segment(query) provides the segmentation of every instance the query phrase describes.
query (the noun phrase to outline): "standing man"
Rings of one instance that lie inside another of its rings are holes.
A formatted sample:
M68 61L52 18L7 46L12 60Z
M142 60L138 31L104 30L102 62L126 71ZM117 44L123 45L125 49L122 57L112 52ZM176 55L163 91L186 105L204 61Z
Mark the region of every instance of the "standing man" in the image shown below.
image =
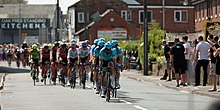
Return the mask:
M165 58L166 58L166 68L164 76L160 79L162 80L166 80L168 75L169 79L166 81L171 81L171 71L170 58L170 48L168 44L167 45L166 40L163 40L162 45L164 46L164 50L163 50Z
M190 43L188 41L188 36L184 36L183 38L182 36L182 39L184 43L183 45L185 49L185 53L184 51L186 61L187 63L187 72L186 77L187 75L186 79L187 77L187 83L190 84L188 83L193 83L192 79L194 74L194 70L192 64L191 60L190 62L190 57L192 54L191 55L192 51L190 45Z
M186 64L185 53L184 55L185 50L184 46L181 44L179 38L176 38L174 42L175 42L175 46L171 49L171 53L169 54L171 54L170 65L172 61L174 66L175 72L176 80L177 82L177 86L175 87L179 87L179 77L182 76L183 86L187 86L186 83L186 72L187 68Z
M208 42L204 42L203 40L203 36L199 36L201 37L198 37L198 42L199 42L196 47L195 56L195 62L197 62L195 70L195 86L199 86L200 84L200 71L201 67L203 67L204 75L203 82L203 86L206 86L207 82L207 76L208 78L207 70L209 62L209 52L208 52L211 47L211 46Z

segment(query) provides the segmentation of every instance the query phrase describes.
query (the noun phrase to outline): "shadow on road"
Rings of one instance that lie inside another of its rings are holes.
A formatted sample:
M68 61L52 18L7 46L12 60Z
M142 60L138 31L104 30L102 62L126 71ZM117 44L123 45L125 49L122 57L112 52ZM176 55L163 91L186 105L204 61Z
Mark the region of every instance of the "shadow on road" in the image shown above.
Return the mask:
M16 68L8 67L0 66L0 73L10 73L8 74L17 73L26 73L30 72L30 69L26 68L28 69L22 68Z
M122 91L121 90L118 94L118 98L122 99L131 103L138 103L140 101L145 100L143 98L139 98L135 97L137 98L133 97L130 97L128 94L128 92Z

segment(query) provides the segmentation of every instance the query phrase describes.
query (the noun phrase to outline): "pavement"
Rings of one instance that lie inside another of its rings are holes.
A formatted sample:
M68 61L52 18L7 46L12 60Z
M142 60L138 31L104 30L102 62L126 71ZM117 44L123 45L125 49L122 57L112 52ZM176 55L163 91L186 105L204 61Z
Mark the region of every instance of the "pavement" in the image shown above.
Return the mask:
M192 85L188 85L187 87L179 86L181 87L176 87L176 80L168 81L164 80L160 80L160 78L163 76L154 76L156 75L148 76L144 76L142 72L141 71L131 70L130 71L124 72L123 73L125 74L121 74L124 76L128 78L140 81L146 83L151 83L171 89L182 92L194 94L198 95L211 97L214 98L220 99L220 92L209 92L207 91L213 87L211 85L203 86L199 86L195 87ZM220 87L218 84L217 88L220 89Z

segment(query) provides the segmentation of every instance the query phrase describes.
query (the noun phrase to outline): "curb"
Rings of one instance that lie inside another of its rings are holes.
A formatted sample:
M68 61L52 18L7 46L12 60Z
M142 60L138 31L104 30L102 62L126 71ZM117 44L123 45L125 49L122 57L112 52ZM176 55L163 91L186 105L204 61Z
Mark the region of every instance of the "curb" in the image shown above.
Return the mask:
M0 84L0 90L2 90L4 86L4 83L6 74L4 73L2 76L1 80L0 81L1 81Z
M179 88L174 87L172 86L166 85L159 83L152 82L158 86L162 86L161 85L169 89L171 89L179 91L181 90L182 91L188 92L192 94L203 96L205 96L213 98L220 99L220 96L211 94L209 94L196 90L191 90L193 91L189 90L182 90ZM140 78L133 77L131 76L127 76L127 78L139 81L148 82L147 80L143 80Z

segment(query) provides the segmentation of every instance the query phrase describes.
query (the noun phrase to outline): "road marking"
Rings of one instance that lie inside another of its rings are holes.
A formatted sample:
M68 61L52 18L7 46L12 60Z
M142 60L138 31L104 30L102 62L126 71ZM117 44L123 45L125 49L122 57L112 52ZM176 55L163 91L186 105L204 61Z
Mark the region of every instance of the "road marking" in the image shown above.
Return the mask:
M137 105L134 105L135 108L142 110L149 110L147 109Z
M119 100L129 105L133 104L124 100Z
M186 94L190 93L190 92L182 90L182 91L179 92L184 93L188 93Z

